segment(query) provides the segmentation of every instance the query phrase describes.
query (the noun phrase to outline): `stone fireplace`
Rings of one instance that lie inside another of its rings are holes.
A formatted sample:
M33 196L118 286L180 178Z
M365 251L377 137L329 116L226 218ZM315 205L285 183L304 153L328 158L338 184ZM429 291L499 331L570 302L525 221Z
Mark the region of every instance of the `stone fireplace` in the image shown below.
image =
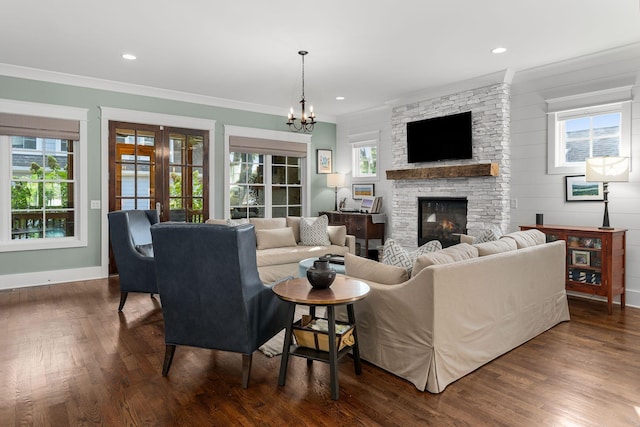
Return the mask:
M497 176L448 176L433 178L410 177L399 179L393 179L392 198L391 202L389 236L407 248L418 247L419 223L424 227L420 214L419 199L424 198L446 199L450 198L466 200L466 234L477 235L484 229L494 225L506 232L510 225L510 206L509 201L510 179L510 85L505 82L491 85L415 103L395 107L392 112L392 170L399 170L494 163L500 168ZM473 127L472 135L473 143L472 159L411 164L407 163L406 122L456 113L471 111Z
M439 240L444 248L459 243L459 234L466 234L467 212L467 198L442 198L420 197L418 200L418 247L432 240Z

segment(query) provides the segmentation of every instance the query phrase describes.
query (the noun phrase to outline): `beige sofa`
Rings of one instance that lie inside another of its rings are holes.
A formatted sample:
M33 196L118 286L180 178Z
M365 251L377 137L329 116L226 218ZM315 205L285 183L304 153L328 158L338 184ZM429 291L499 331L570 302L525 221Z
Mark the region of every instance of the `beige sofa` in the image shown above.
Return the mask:
M461 244L465 256L453 255L455 247L417 258L412 278L397 284L382 284L402 280L402 274L384 274L379 263L367 267L369 261L346 256L346 275L355 273L370 285L371 290L366 298L354 304L356 316L360 354L363 359L413 383L419 390L440 393L449 384L561 322L570 320L565 289L565 241L545 243L543 233L516 232L503 237L500 242L475 245ZM376 276L366 278L369 270Z
M288 276L298 277L298 263L303 259L322 256L329 253L344 255L348 253L355 254L355 237L346 234L346 226L327 226L327 232L330 245L302 245L300 239L300 223L301 217L289 217L268 219L262 218L252 218L248 221L255 227L257 245L256 249L258 269L261 280L265 283L270 283ZM208 219L206 223L216 223L231 224L228 220Z

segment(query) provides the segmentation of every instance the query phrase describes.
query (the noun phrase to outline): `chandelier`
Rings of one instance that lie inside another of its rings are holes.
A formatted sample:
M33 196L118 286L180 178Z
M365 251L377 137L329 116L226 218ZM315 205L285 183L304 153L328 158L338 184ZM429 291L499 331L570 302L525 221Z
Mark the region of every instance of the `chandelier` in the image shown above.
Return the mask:
M309 112L309 116L307 116L305 108L306 103L304 89L304 56L309 53L306 51L299 51L298 53L302 58L302 94L300 102L301 106L301 117L298 124L293 113L293 108L291 107L288 117L287 124L292 131L312 132L315 124L315 114L313 110L313 106L310 106Z

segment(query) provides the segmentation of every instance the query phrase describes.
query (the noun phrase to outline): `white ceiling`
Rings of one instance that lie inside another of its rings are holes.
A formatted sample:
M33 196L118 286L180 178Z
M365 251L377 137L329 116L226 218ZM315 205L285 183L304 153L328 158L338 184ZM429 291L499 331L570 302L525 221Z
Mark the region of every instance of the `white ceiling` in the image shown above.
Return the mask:
M298 49L310 51L305 60L305 93L320 119L331 120L340 115L379 106L409 94L504 70L521 70L630 44L640 42L640 0L336 0L307 1L261 0L214 1L210 0L112 0L108 1L62 0L2 1L0 33L0 63L239 101L258 105L257 110L286 114L290 105L297 113L301 89L301 63ZM490 53L492 47L503 46L509 50L500 56ZM130 52L138 56L136 61L122 60L121 53ZM345 96L345 101L336 101L335 96Z

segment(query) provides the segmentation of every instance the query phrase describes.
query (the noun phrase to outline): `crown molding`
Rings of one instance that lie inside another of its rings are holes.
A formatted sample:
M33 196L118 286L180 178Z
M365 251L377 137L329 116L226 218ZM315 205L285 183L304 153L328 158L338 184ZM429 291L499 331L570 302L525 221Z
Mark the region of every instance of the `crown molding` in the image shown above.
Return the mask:
M218 107L286 117L285 108L238 101L229 99L164 89L149 86L139 85L78 75L0 63L0 75L74 86L157 98ZM336 118L332 116L318 116L317 120L325 122L336 123Z

